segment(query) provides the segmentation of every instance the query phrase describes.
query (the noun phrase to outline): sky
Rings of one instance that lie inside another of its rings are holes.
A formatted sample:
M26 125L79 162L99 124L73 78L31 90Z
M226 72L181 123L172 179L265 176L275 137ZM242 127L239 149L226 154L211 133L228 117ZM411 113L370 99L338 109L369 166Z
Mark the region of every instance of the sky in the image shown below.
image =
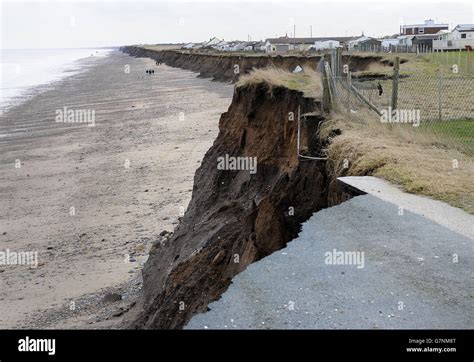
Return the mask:
M400 24L417 24L429 19L448 24L453 27L461 23L474 23L474 7L472 1L448 1L438 2L432 0L366 1L277 1L246 0L168 1L159 0L137 1L126 0L118 1L65 0L61 1L40 0L36 1L0 0L0 49L60 48L100 47L141 44L199 42L207 40L214 36L227 40L263 40L269 37L292 35L296 27L296 37L309 37L312 25L312 36L350 36L363 34L376 37L398 33Z

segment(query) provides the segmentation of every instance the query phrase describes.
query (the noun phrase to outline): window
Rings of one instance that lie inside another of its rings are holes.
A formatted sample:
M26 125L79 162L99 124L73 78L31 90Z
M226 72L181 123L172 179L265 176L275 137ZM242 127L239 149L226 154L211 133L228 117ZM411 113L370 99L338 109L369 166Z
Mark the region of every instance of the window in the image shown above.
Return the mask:
M424 28L419 28L418 30L418 34L424 34Z
M463 33L462 35L461 33L461 39L465 39L467 34Z

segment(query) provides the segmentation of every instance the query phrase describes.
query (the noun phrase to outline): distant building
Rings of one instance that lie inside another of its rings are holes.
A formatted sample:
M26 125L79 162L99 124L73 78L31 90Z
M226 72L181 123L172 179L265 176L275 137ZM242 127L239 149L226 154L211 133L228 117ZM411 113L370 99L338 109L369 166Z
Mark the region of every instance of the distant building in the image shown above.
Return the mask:
M316 41L314 44L314 49L319 51L320 50L334 49L337 48L341 47L341 45L339 41L335 40L326 40L322 41Z
M212 37L209 41L203 43L202 46L205 47L212 47L216 46L223 41L216 37Z
M359 43L368 39L370 39L369 38L363 35L362 36L355 38L352 39L348 41L348 49L350 50L357 49Z
M213 46L214 49L221 51L228 51L230 46L229 43L223 40L218 43L214 45Z
M399 43L399 39L397 38L386 38L381 40L381 46L383 50L389 50L393 47L397 46Z
M188 43L184 45L183 44L182 49L191 49L196 45L193 43Z
M399 41L398 46L402 48L411 48L413 44L412 45L412 41L414 37L414 35L402 35L397 38Z
M431 34L435 34L442 30L448 30L449 27L448 24L437 24L431 19L425 20L424 24L402 25L400 28L400 35L414 35Z
M270 38L266 39L265 44L265 49L267 53L276 52L299 51L305 51L315 47L316 42L330 41L339 42L340 47L341 46L346 43L354 37L326 37L304 38L291 38L287 36L283 37L275 38Z
M433 40L433 50L457 50L474 49L474 24L460 24L455 27L451 32L447 31L443 31L437 34L437 38Z
M422 52L431 51L433 48L433 41L439 37L439 35L437 34L425 34L421 35L415 35L411 40L412 46L418 47L418 51L424 51Z
M358 51L369 52L373 52L380 51L381 49L381 41L377 39L373 38L369 38L358 42L357 47Z

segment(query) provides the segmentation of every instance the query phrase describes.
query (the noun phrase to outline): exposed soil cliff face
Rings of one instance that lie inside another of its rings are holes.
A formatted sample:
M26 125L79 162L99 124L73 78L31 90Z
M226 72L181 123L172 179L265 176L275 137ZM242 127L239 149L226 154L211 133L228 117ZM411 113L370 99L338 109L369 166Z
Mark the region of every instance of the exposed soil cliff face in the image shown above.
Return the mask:
M177 67L198 72L200 77L209 78L220 81L237 81L240 75L249 73L254 68L263 68L272 66L290 71L294 70L296 66L309 67L316 69L317 65L321 59L321 55L301 56L261 55L262 56L244 56L224 54L223 55L213 54L190 53L173 50L154 51L134 46L121 47L121 51L136 57L147 57L166 64L173 67ZM354 55L344 55L341 62L348 65L351 72L364 71L368 70L371 65L378 64L385 66L393 66L387 60L383 60L383 56L361 56L356 54Z
M136 323L137 328L181 328L195 313L205 311L208 304L226 290L232 277L251 263L281 248L298 234L301 222L309 218L313 212L328 206L328 183L324 161L301 161L297 155L297 122L288 119L289 112L296 112L299 105L302 112L319 111L321 105L312 99L304 98L301 93L278 87L270 94L267 87L263 86L236 89L231 106L228 111L221 116L218 136L195 175L192 199L186 212L172 238L165 243L156 245L152 250L143 272L144 280L143 312ZM217 170L218 158L226 155L238 157L257 157L258 167L255 174L245 171ZM311 152L316 152L320 145L314 135L316 128L323 117L316 115L301 130L302 144Z
M298 111L302 114L312 112L301 124L300 149L302 153L316 155L322 147L317 131L319 125L324 119L320 101L305 97L301 92L274 86L271 92L266 84L236 88L229 110L221 116L218 136L195 174L192 199L184 215L170 240L155 243L143 270L144 283L139 315L133 324L134 328L182 328L194 314L205 311L209 303L218 298L229 287L232 277L246 268L250 264L283 247L299 233L301 223L308 219L315 211L338 203L352 196L352 192L329 180L325 161L301 159L297 154L298 125L296 120ZM170 65L195 70L200 70L216 79L232 77L227 71L229 64L213 63L230 61L201 55L183 59L184 54L173 52L147 52L140 48L127 49L134 56L148 56L163 62L163 53L167 54L166 62ZM248 170L227 170L218 168L218 159L227 155L231 157L255 157L257 161L257 173L252 173ZM241 70L259 66L254 64L241 63ZM284 66L293 67L289 62Z
M240 75L248 73L254 68L264 68L268 66L273 66L291 71L298 65L303 66L310 66L314 69L320 60L320 56L270 56L266 55L256 56L221 55L209 54L187 53L173 50L157 51L149 50L138 47L129 46L121 48L122 51L136 57L148 57L173 67L177 67L198 72L200 77L210 78L221 81L237 81Z

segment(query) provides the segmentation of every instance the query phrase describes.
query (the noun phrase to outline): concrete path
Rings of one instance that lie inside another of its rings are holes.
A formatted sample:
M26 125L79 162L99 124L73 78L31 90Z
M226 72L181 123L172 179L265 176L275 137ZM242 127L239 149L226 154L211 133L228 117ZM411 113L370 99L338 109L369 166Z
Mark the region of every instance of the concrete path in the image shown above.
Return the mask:
M210 328L267 328L271 329L300 328L330 329L415 328L474 328L474 240L466 237L474 224L472 215L458 213L468 225L455 224L447 211L442 220L450 229L430 219L436 216L434 206L427 201L426 208L418 209L417 196L399 193L383 184L363 178L345 181L364 182L367 195L356 197L342 204L316 213L304 224L300 235L285 248L252 265L234 278L233 283L220 300L209 305L211 311L195 316L186 327L191 329ZM407 210L411 208L425 212L425 217ZM443 210L450 210L446 204L439 203ZM400 216L399 201L405 206ZM383 201L390 198L398 203ZM452 231L457 226L459 233Z

